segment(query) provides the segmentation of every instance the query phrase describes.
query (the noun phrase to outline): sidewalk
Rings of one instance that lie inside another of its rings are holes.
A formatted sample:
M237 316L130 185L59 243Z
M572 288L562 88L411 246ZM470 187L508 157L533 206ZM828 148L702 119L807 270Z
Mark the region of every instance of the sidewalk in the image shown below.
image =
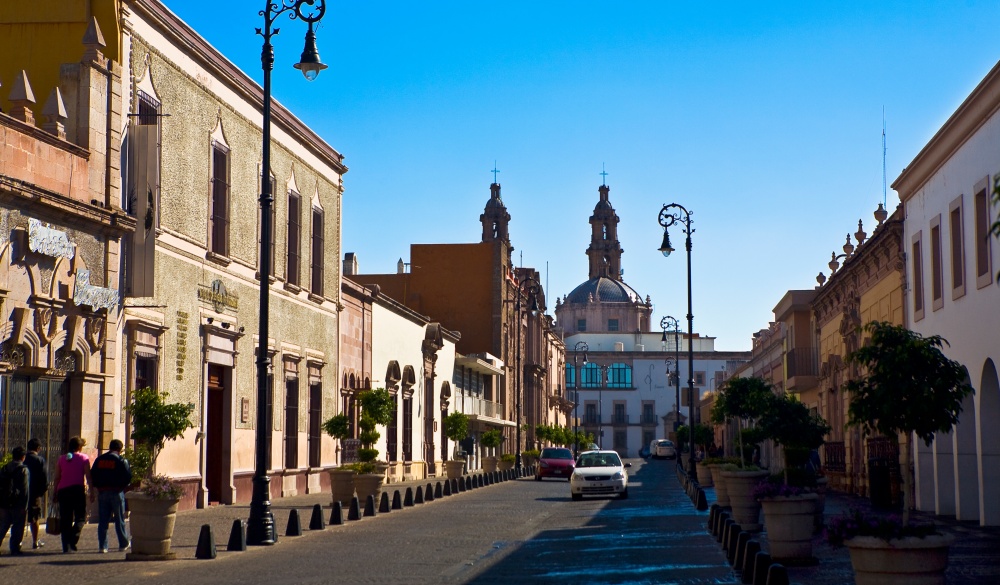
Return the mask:
M911 516L914 521L935 524L941 532L955 535L955 540L949 551L947 582L952 585L974 585L1000 583L1000 526L983 527L972 521L956 521L954 517L936 516L930 513L914 511ZM794 584L825 585L849 585L855 583L849 553L846 548L834 548L827 543L824 534L820 533L813 537L813 553L818 561L817 565L802 567L786 567L790 582ZM827 519L853 508L873 510L868 499L828 490L826 497L825 514ZM761 542L762 551L768 551L766 531L752 537ZM705 492L710 506L715 500L714 488L706 488ZM896 512L885 511L886 516Z

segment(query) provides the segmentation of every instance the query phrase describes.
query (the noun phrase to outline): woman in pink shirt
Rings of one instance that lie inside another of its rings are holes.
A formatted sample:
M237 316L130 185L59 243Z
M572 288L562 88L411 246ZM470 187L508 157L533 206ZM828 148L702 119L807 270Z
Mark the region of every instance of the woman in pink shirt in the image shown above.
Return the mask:
M82 529L86 523L86 494L84 482L91 487L91 469L89 457L81 452L87 441L80 437L74 437L69 440L67 453L58 459L54 480L55 490L55 498L59 506L63 552L76 551Z

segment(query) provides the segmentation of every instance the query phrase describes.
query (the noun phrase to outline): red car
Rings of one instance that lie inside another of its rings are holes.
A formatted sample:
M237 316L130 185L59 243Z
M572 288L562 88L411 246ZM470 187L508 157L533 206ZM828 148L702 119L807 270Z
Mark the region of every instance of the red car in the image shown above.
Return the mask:
M575 462L571 450L567 448L544 448L541 452L539 457L535 475L535 480L540 481L544 478L557 478L569 480L573 473L575 466Z

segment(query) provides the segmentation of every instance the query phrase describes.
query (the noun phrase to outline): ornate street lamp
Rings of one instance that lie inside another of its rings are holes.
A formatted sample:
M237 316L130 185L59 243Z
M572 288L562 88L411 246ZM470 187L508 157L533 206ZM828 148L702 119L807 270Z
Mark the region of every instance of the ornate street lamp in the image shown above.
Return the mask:
M587 361L587 352L589 349L588 343L582 341L575 343L574 350L574 372L576 391L574 406L574 458L579 454L579 429L578 425L579 421L578 413L579 401L579 395L581 372L578 366L578 359L580 352L583 352L583 364L586 365Z
M674 203L662 207L659 213L658 222L664 228L663 240L659 250L666 258L674 251L669 238L669 228L675 224L681 224L683 232L686 236L687 268L687 291L688 309L687 316L689 337L688 350L688 366L689 370L688 389L689 411L689 430L690 450L688 475L691 482L697 482L693 425L695 420L694 407L693 331L692 288L691 257L692 244L691 236L694 231L691 226L691 214L684 206Z
M515 304L515 309L518 321L517 325L518 339L516 355L517 370L516 375L516 416L517 420L516 427L516 455L515 466L519 476L522 469L522 455L521 450L522 428L521 422L522 414L522 385L523 371L521 363L521 297L526 296L530 302L528 310L532 316L537 316L540 312L537 299L542 287L539 282L528 274L519 282Z
M675 416L673 430L676 433L679 423L680 391L679 368L679 339L680 325L678 320L671 316L666 316L661 319L660 325L663 330L663 335L661 339L665 352L667 340L667 331L673 331L674 335L675 355L674 359L675 371L671 375L668 365L667 370L668 377L667 381L669 386L671 382L675 384Z
M270 182L267 178L270 171L271 77L274 61L271 37L279 33L279 28L272 28L273 23L283 13L287 13L290 19L308 22L305 47L299 63L295 65L311 81L327 66L321 63L316 47L313 26L325 14L325 0L266 0L265 9L258 12L264 19L264 28L255 30L264 40L261 56L263 75L263 143L261 193L260 197L261 215L261 246L271 246L271 208L273 201ZM271 366L268 353L269 289L271 269L271 254L265 250L260 255L259 335L256 361L257 369L257 401L255 471L247 530L247 545L271 545L276 542L274 518L270 508L269 494L268 457L270 437L267 431L268 372Z

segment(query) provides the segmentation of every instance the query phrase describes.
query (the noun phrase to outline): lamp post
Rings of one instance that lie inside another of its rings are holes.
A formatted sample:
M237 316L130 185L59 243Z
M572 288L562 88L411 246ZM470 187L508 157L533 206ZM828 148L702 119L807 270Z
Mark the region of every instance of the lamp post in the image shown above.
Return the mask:
M578 416L579 396L580 383L581 373L578 367L578 361L579 353L583 351L583 362L585 366L587 362L586 353L589 349L588 343L582 341L575 343L574 350L574 372L576 392L574 407L574 458L579 454L579 431L578 424L579 420Z
M519 476L522 469L522 455L521 450L522 428L521 422L522 414L522 387L523 369L521 363L521 329L521 296L527 296L530 300L529 311L533 317L539 313L537 298L541 290L540 283L529 274L518 282L515 309L518 321L517 325L518 337L516 356L517 367L516 378L516 444L516 453L515 466Z
M697 482L693 425L695 420L694 409L693 332L692 287L691 254L692 246L691 235L694 231L691 226L691 214L684 206L674 203L662 207L658 216L658 221L664 230L663 239L659 250L666 258L674 251L669 238L669 228L675 224L681 224L683 232L686 237L685 243L687 255L687 292L688 310L687 315L689 339L688 348L688 365L689 369L688 388L689 412L689 435L690 447L688 477L693 482Z
M258 12L264 19L264 28L255 30L264 40L261 55L263 78L262 170L260 204L261 208L261 246L271 246L271 225L270 219L273 196L269 177L270 167L271 81L274 58L271 37L279 33L279 29L271 27L280 15L287 12L290 19L305 21L308 25L304 49L299 62L293 66L301 71L310 82L327 66L321 63L316 46L313 25L323 17L325 10L325 0L266 0L265 9ZM268 353L269 289L271 269L271 253L263 249L260 256L260 287L258 344L256 361L257 371L257 399L255 470L253 481L252 497L247 525L247 545L272 545L276 542L274 520L269 501L268 448L270 441L267 422L268 376L270 361Z
M661 340L665 348L667 340L667 331L672 330L674 334L675 356L674 355L675 372L671 377L668 366L668 383L673 380L675 387L675 410L674 429L675 434L679 424L680 391L679 368L679 339L680 325L678 320L671 316L666 316L661 319L661 327L663 330L663 335Z

